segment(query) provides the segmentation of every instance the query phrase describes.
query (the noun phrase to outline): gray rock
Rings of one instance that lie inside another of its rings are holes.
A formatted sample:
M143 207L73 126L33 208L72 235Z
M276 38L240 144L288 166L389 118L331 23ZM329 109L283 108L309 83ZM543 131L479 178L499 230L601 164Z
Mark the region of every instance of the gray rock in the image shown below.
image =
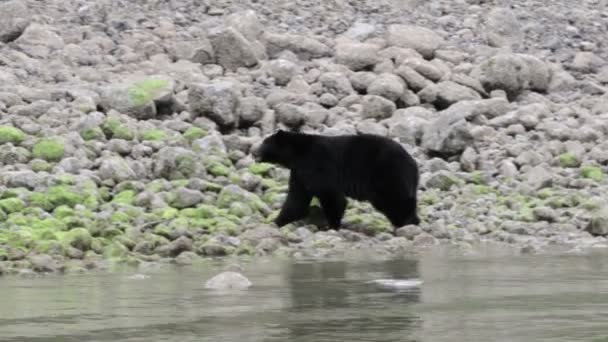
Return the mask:
M363 71L359 72L353 73L348 77L354 89L361 91L366 91L369 85L374 82L378 75L372 72L366 72Z
M241 67L252 67L258 64L259 60L254 47L242 34L232 27L226 27L212 31L209 36L210 41L213 48L214 56L218 64L229 70L235 70Z
M524 38L522 27L514 13L511 9L502 7L496 7L491 9L485 18L485 23L482 34L488 45L495 47L506 47L517 48L522 42Z
M434 173L426 179L425 186L428 189L438 189L442 191L448 191L451 187L460 183L460 180L454 176L447 170L441 170Z
M587 231L593 235L598 236L608 236L608 211L606 208L602 208L594 214L585 229Z
M357 122L355 126L357 132L364 134L370 134L382 136L386 136L388 133L388 129L383 125L369 119Z
M358 21L353 23L351 27L345 32L340 36L342 37L357 41L362 41L370 37L376 30L376 26L368 23Z
M516 166L512 161L508 160L502 160L499 165L498 169L501 175L508 178L514 178L519 174L518 170Z
M439 153L443 155L457 155L464 151L464 149L472 144L474 139L469 124L462 115L454 115L448 111L444 111L440 116L427 126L423 133L421 145L425 149L430 152Z
M211 64L216 62L215 54L214 52L212 43L207 39L202 39L197 42L197 46L193 51L188 43L188 48L189 60L195 63L199 63L204 65L207 64Z
M247 127L252 125L261 120L268 107L265 100L261 98L253 96L248 96L240 99L238 108L239 126L243 127Z
M420 91L418 95L421 101L431 103L440 110L448 107L455 103L460 101L481 99L480 94L470 88L451 81L445 81L435 84L431 84Z
M362 114L361 112L363 118L370 118L383 119L388 118L392 116L396 109L396 105L391 101L387 99L380 96L374 95L365 95L362 99Z
M389 136L398 138L399 141L407 143L411 145L417 145L418 141L421 139L425 129L429 122L429 117L433 114L428 110L421 107L410 107L403 109L399 109L395 111L391 119L387 120L387 123L389 127Z
M306 113L302 107L287 103L283 103L276 106L275 111L278 122L282 123L290 127L298 127L304 124L306 119Z
M268 225L260 225L246 230L238 236L242 241L250 244L255 247L264 239L275 239L281 241L286 240L278 229L272 226Z
M52 257L46 254L42 254L38 255L35 255L28 258L28 259L32 265L32 269L37 272L46 272L51 273L55 272L59 270L59 266Z
M383 73L377 76L372 83L370 83L367 89L367 93L370 95L376 95L381 96L390 100L394 102L400 98L404 94L405 86L403 80L399 77L393 74Z
M500 54L490 58L479 65L472 71L471 75L479 80L483 86L485 90L489 92L496 89L501 89L505 91L511 99L519 95L523 90L530 89L540 91L546 91L549 86L551 75L550 69L544 63L533 56L518 54Z
M264 30L264 28L256 14L254 10L245 10L243 11L237 12L229 15L226 19L226 24L234 28L241 34L249 41L253 41L258 40L261 36Z
M0 42L7 43L18 39L30 23L31 15L26 5L21 1L15 0L17 1L8 1L0 3Z
M397 229L395 233L396 236L403 237L407 238L409 240L413 240L415 237L423 232L421 228L417 226L412 225L408 225Z
M411 68L424 77L434 82L438 82L445 76L445 72L439 68L432 62L425 60L421 58L409 58L405 60L403 65L407 66Z
M33 23L26 27L22 34L15 41L21 48L29 54L38 57L47 57L49 53L64 48L64 40L55 32L51 26Z
M575 56L572 62L571 66L574 70L585 73L595 73L603 66L607 64L603 59L592 52L578 52Z
M295 74L297 70L296 64L288 60L282 59L279 59L268 62L267 69L269 76L273 77L276 85L285 85L289 83Z
M471 172L475 171L477 167L476 167L479 156L475 150L474 148L469 146L469 147L465 148L461 156L460 161L461 166L464 171Z
M42 183L43 179L40 175L32 171L25 170L23 171L11 171L2 173L0 176L1 183L5 185L10 188L18 188L22 187L31 190L35 189Z
M433 31L429 29L417 26L405 25L392 25L388 27L387 34L387 40L390 45L407 48L411 48L422 54L425 58L429 59L434 56L434 52L442 46L445 42L443 38Z
M209 118L217 124L221 126L232 126L236 124L237 120L237 116L240 99L240 94L235 88L235 83L227 81L220 81L212 83L200 83L191 85L188 92L188 99L190 110L193 114Z
M227 153L228 149L227 148L224 140L219 132L214 132L200 139L193 141L192 146L193 151L204 155L215 154L222 154Z
M329 56L331 53L331 49L326 45L313 38L305 36L293 34L286 34L264 33L264 39L266 42L266 46L269 57L274 58L281 54L283 51L288 50L294 53L302 60L308 60L312 58L317 58Z
M432 82L420 74L412 68L406 65L402 65L394 72L398 75L405 81L412 90L418 91L432 84Z
M304 104L299 108L304 112L305 122L306 124L312 127L319 127L325 122L329 115L329 111L319 104L312 102L308 102Z
M355 92L348 78L344 74L337 72L329 72L321 75L318 81L322 84L324 92L331 94L335 96L340 99Z
M239 273L230 271L226 271L219 274L215 276L208 280L205 284L205 288L209 289L218 290L244 290L253 285L246 277Z
M550 187L553 182L553 173L545 167L541 165L537 165L530 169L525 175L525 183L534 190L539 190L546 187Z
M116 182L119 182L136 179L136 175L134 171L124 159L119 157L110 157L110 158L103 160L97 174L103 180L112 180Z
M31 153L26 149L22 147L17 147L10 145L4 145L0 150L0 165L6 165L23 164L27 163L31 156Z
M335 46L335 59L337 63L342 64L350 68L351 70L358 71L372 66L378 62L377 54L380 48L376 45L367 43L342 43Z
M200 191L188 189L189 188L180 187L172 193L172 199L169 204L173 207L178 209L182 209L196 206L203 201L204 196Z

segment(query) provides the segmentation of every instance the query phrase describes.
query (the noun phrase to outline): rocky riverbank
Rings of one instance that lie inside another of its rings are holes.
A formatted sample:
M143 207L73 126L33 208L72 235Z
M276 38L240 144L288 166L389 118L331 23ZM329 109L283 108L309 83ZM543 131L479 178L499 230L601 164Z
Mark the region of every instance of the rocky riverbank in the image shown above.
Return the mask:
M572 248L605 247L608 233L607 181L608 147L608 55L604 40L608 32L608 4L601 0L584 0L574 7L567 1L511 1L509 7L497 7L490 1L268 1L21 1L0 1L0 273L74 271L103 268L109 263L171 262L188 265L203 257L268 255L321 256L368 248L387 255L411 252L441 244L454 244L467 250L481 243L500 243L530 253L556 244ZM351 201L341 231L318 231L319 217L279 229L271 223L285 197L288 171L252 160L250 149L279 127L331 135L367 132L396 138L415 156L421 168L420 213L423 224L393 230L387 220L367 204Z

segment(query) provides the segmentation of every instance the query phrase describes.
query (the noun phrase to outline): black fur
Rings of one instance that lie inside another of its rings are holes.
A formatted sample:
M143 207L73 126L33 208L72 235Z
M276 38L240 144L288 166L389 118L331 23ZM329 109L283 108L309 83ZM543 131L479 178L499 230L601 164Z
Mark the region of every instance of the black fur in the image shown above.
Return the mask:
M347 203L346 197L369 202L387 217L396 228L409 224L419 225L420 221L417 215L417 193L419 174L417 163L398 143L387 138L367 134L336 136L325 136L291 132L279 130L278 132L266 138L255 153L260 161L277 164L290 169L289 189L287 198L275 223L281 226L306 217L313 196L318 198L330 227L335 229L340 227Z

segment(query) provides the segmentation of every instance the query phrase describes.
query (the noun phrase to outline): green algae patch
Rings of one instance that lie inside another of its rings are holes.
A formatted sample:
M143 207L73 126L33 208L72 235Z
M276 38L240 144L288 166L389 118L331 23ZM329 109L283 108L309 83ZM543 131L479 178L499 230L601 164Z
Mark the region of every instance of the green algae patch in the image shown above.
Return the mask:
M162 141L166 139L167 137L166 133L164 131L157 129L150 129L152 130L147 130L142 133L141 136L141 140L146 141Z
M604 176L603 172L601 168L596 166L585 166L581 168L581 176L584 178L593 180L597 182L601 182L603 180Z
M63 143L55 139L49 138L45 138L36 143L33 147L32 152L33 157L36 158L45 160L49 162L55 162L61 160L63 157L65 152Z
M44 160L40 159L35 159L30 162L30 164L32 171L37 172L48 172L52 171L53 165Z
M100 140L106 137L103 131L100 127L95 127L93 128L87 129L80 132L81 137L86 141L96 140Z
M136 196L136 192L132 190L125 190L115 195L114 199L111 201L114 203L126 205L133 205Z
M217 162L212 162L207 168L208 172L215 176L229 176L230 174L230 168L221 163Z
M17 145L24 141L26 137L25 133L19 129L11 126L2 125L0 128L0 145L8 143L13 143L11 144Z
M56 207L53 212L53 216L58 219L64 219L66 218L74 215L74 210L70 207L65 205L61 205L61 206Z
M0 200L0 209L4 212L9 214L18 212L22 211L25 207L25 203L21 199L13 197L11 198L7 198Z
M269 171L273 169L274 167L275 166L269 163L254 163L249 166L249 171L254 174L257 175L264 176L268 175Z
M128 89L129 98L135 106L143 106L154 100L155 97L158 96L161 92L166 90L169 85L169 81L161 79L149 79L134 84L133 86Z
M103 254L104 258L109 259L120 259L125 258L128 254L129 251L127 247L116 241L112 241L111 243L103 248Z
M133 132L124 124L120 120L116 118L107 118L102 125L101 128L107 139L113 138L116 139L133 140L134 136Z
M560 155L558 158L560 166L566 168L572 168L580 166L581 161L580 160L577 156L572 153L568 152Z
M190 127L184 132L182 136L187 140L191 142L198 139L205 137L208 133L207 131L201 128L197 127Z
M63 185L57 185L59 186L54 186L48 189L46 193L47 198L53 207L55 207L63 205L67 206L72 207L83 202L85 197L84 196L73 191L69 186Z

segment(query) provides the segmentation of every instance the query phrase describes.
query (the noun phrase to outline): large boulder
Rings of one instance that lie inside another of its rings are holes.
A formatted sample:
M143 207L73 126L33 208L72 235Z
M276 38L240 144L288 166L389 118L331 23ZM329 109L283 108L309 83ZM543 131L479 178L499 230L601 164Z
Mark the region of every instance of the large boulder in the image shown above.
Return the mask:
M483 28L483 35L488 45L495 47L516 47L523 41L524 35L522 27L513 11L511 9L502 7L496 7L489 11L485 19L485 24Z
M145 77L129 77L122 82L107 87L102 89L99 104L106 112L112 109L140 120L151 119L156 117L158 113L158 107L163 106L169 106L174 100L173 94L175 83L170 77L160 75Z

